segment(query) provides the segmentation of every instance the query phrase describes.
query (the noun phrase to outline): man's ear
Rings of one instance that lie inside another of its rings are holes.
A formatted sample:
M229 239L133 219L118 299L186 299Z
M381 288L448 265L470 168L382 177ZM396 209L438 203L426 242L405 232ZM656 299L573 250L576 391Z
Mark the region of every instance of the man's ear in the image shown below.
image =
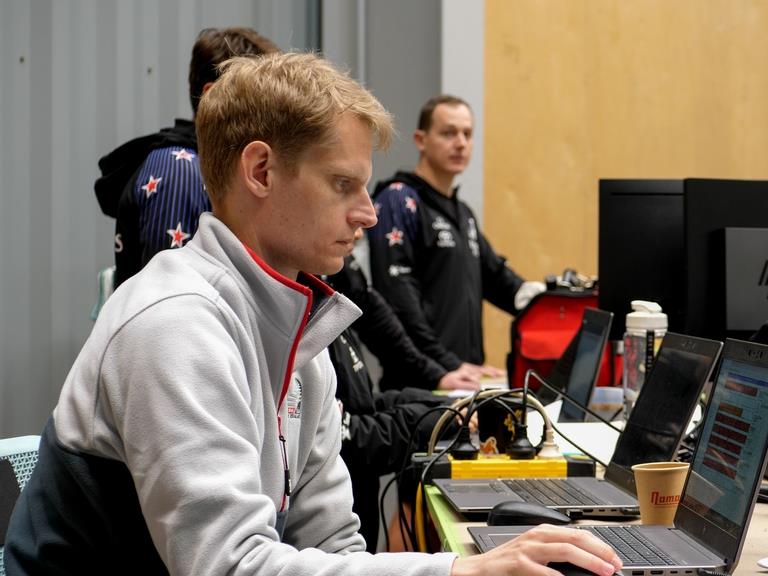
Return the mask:
M426 134L425 130L417 129L413 135L413 139L416 146L420 153L422 152L424 147L424 141Z
M260 197L265 197L269 194L269 190L271 186L271 177L270 170L272 169L274 161L274 152L268 144L262 141L251 141L243 150L240 157L240 168L245 184L252 193Z

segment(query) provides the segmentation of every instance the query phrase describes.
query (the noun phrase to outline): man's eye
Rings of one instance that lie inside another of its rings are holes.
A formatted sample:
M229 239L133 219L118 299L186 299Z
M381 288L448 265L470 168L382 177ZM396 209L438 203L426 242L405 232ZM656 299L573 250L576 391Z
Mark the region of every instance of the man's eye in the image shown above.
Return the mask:
M342 192L346 192L350 191L351 187L351 182L349 179L343 178L338 178L337 181L336 186L337 184L337 189Z

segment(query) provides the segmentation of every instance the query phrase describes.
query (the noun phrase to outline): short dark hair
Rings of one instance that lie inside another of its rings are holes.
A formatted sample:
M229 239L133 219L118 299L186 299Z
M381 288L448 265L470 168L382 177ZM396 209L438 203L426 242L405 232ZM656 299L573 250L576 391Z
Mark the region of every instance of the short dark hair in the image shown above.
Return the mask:
M465 100L455 96L446 94L442 94L431 98L422 106L419 116L417 128L426 132L431 128L433 114L436 107L441 104L458 105L465 105L471 112L471 108Z
M249 55L258 55L280 51L278 45L249 27L231 27L227 28L205 28L198 35L192 50L189 73L189 80L190 102L195 116L205 85L216 80L219 76L218 65L234 56Z

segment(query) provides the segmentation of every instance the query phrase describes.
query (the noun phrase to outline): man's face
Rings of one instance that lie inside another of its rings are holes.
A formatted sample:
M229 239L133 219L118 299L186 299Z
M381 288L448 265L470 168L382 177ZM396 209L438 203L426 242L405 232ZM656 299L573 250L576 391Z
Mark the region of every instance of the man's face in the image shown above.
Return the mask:
M366 124L351 114L345 114L337 122L336 139L329 144L313 146L303 153L293 174L278 166L274 171L273 209L267 245L263 246L268 263L281 273L292 278L300 271L316 274L334 274L342 268L344 257L350 254L361 229L373 226L377 220L366 186L371 176L372 132Z
M426 131L417 131L415 141L420 152L435 172L455 176L464 171L470 161L473 143L473 120L471 112L464 104L439 104L433 111L431 127Z

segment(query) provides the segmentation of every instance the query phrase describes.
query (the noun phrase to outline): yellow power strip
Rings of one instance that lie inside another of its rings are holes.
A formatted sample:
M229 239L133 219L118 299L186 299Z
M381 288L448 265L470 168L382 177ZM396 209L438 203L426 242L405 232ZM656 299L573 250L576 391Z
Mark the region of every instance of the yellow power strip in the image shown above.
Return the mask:
M527 460L512 459L505 455L496 455L492 457L480 457L476 460L456 460L449 457L451 472L451 478L458 479L483 478L506 478L523 477L528 478L551 477L566 477L568 472L568 464L565 458L549 459L540 459L536 458Z

